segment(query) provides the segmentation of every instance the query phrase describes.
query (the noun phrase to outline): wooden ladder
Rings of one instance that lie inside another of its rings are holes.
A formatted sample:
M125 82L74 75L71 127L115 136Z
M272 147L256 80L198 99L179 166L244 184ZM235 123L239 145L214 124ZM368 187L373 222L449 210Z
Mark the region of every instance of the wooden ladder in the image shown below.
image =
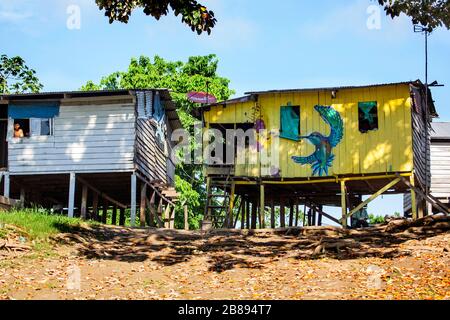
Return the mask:
M231 201L231 194L230 196L232 182L230 174L225 179L222 177L208 177L207 190L207 199L205 211L205 220L211 221L213 228L226 228L230 226L228 219Z

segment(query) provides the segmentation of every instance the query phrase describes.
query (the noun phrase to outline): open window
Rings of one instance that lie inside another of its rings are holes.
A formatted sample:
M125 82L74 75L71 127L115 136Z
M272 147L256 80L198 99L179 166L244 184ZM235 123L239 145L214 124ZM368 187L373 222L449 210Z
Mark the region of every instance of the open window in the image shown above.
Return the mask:
M377 102L359 102L358 107L359 130L362 133L366 133L372 131L378 130L379 126L378 121L378 111Z
M293 106L288 104L287 106L282 106L280 110L281 119L280 120L281 127L280 128L280 137L283 138L296 141L300 141L300 106Z
M13 120L12 137L17 138L24 138L36 136L49 136L53 135L53 120L59 113L59 103L53 103L22 104L10 104L8 108L8 118Z
M37 136L48 136L53 135L53 119L30 118L32 119L14 119L13 138L23 138Z

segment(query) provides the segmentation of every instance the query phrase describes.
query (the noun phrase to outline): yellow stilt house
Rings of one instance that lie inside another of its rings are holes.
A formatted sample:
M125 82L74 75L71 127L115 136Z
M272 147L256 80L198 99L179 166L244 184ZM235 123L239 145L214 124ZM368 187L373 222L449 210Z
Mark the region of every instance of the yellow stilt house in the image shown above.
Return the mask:
M349 87L283 90L251 92L244 97L202 107L202 118L206 134L204 140L205 170L208 187L208 202L205 210L206 222L211 221L214 227L234 227L249 228L299 225L299 205L308 212L304 225L320 225L324 217L347 226L348 218L369 202L383 193L398 194L410 192L416 204L412 213L414 217L423 213L425 206L421 199L426 198L430 182L429 164L430 142L428 129L432 118L437 116L430 92L426 103L425 86L420 81ZM342 206L342 219L338 220L323 212L323 206ZM279 225L275 220L276 207L280 216ZM372 195L368 201L362 202L363 195Z

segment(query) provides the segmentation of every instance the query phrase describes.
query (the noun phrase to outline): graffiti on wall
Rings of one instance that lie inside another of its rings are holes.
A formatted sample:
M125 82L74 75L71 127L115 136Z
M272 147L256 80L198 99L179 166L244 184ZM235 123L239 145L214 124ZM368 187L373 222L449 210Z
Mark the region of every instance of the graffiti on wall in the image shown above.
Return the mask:
M293 161L301 165L311 165L313 172L313 176L321 176L325 175L328 176L330 167L332 167L335 156L331 151L343 140L344 128L343 121L341 115L336 110L329 106L314 106L315 110L319 113L322 119L330 126L331 130L330 136L326 137L322 134L318 132L314 132L307 136L300 137L301 139L305 139L315 146L315 152L309 156L305 157L296 156L292 157Z

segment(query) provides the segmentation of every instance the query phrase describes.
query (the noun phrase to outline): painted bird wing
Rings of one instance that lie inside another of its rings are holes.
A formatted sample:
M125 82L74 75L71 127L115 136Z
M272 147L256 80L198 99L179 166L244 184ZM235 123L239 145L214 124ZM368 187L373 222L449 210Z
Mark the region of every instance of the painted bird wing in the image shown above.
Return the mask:
M336 110L331 107L327 106L315 106L315 108L321 116L324 121L330 126L331 130L330 136L328 138L331 147L336 147L341 141L343 139L344 129L343 121L341 115Z
M317 157L316 159L315 153L307 157L300 157L296 156L292 157L292 158L295 163L303 165L308 164L312 164L316 162L317 162Z

